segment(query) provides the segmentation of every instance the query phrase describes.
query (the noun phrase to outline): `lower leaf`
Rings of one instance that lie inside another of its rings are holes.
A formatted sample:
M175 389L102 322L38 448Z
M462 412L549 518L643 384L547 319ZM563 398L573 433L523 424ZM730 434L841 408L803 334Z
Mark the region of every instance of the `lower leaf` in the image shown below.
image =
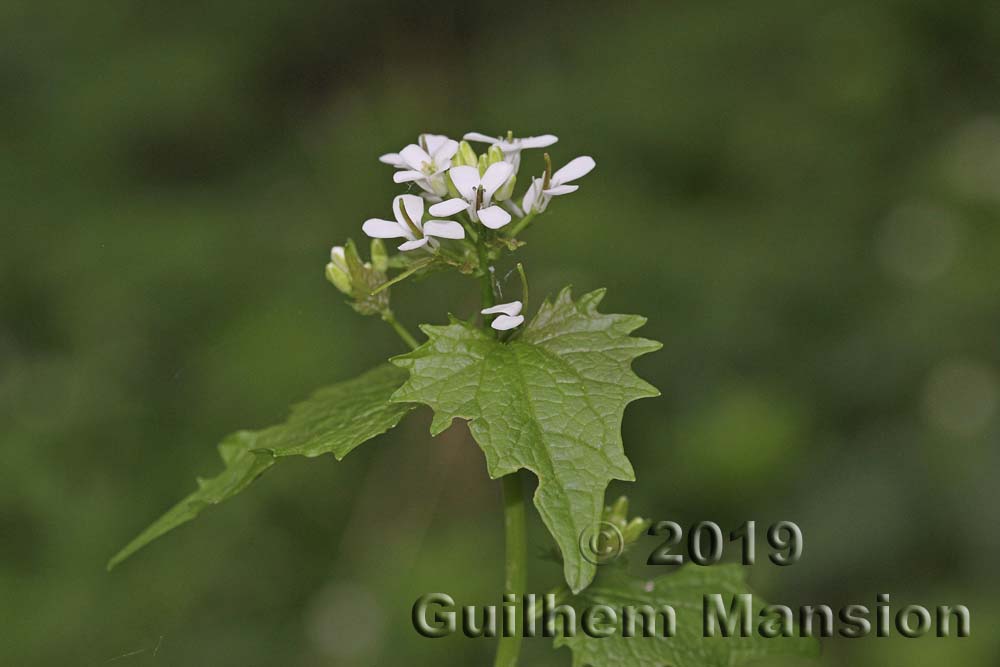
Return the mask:
M193 519L205 508L228 499L239 493L282 457L296 455L311 457L329 453L339 460L362 443L393 428L416 405L389 402L389 397L404 383L407 373L389 364L383 364L357 378L332 385L318 391L306 401L293 407L287 422L257 431L239 431L228 436L219 444L218 449L225 467L216 477L198 480L199 488L177 504L141 533L108 562L109 570L160 536Z

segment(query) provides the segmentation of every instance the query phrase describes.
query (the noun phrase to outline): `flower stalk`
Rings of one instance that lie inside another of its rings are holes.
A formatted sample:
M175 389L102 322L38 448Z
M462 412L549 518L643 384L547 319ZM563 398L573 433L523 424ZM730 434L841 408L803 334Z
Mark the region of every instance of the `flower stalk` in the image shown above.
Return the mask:
M415 350L419 346L418 342L406 328L403 324L398 321L391 310L387 309L382 312L381 316L383 320L390 325L400 338L411 350Z

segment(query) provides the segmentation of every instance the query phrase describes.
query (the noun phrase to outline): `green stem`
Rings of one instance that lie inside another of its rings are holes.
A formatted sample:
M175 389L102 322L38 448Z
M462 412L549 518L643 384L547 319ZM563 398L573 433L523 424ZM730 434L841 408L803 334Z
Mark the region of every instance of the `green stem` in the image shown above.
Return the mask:
M522 289L522 311L527 313L529 305L529 290L528 281L522 263L518 262L517 267L516 267L520 278Z
M403 341L412 349L416 349L419 345L418 341L410 333L403 324L396 319L392 311L388 309L382 312L382 319L391 326Z
M483 309L489 308L496 305L495 296L492 279L492 273L487 254L487 250L483 244L479 244L478 249L478 253L481 276L481 300ZM496 332L491 329L495 335Z
M505 567L504 592L523 596L526 590L527 568L527 547L525 498L522 480L522 473L518 471L501 478L503 491L505 536ZM512 637L500 636L493 667L516 667L522 644L522 632L515 630Z
M392 278L381 284L370 292L371 295L375 295L388 288L398 283L412 275L418 271L432 264L436 261L436 257L429 257L414 264L404 271Z
M528 213L507 232L507 236L513 238L515 237L526 228L537 214L536 210Z
M505 550L504 592L523 596L526 589L527 555L527 537L525 500L521 472L515 472L501 478L504 508ZM516 667L522 644L522 632L515 631L512 636L501 636L498 641L494 667ZM496 301L491 272L485 245L480 243L478 247L481 278L482 309L489 308L495 305ZM484 322L487 330L496 336L497 332Z

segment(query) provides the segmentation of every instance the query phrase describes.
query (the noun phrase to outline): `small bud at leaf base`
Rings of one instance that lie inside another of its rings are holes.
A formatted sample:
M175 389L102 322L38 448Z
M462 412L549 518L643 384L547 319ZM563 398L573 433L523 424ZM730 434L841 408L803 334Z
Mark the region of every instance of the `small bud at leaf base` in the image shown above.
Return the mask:
M477 166L478 162L478 157L471 145L466 141L462 140L459 144L459 148L452 161L453 166Z
M624 523L627 519L628 509L628 500L626 496L620 496L611 506L609 516L620 520Z
M504 161L504 155L500 147L494 144L489 147L487 154L487 166Z
M649 519L645 519L640 517L635 517L628 523L622 531L622 533L625 544L631 544L638 540L648 529L652 523Z
M376 271L384 273L388 270L388 256L384 242L378 238L372 239L370 250L371 254L371 261Z

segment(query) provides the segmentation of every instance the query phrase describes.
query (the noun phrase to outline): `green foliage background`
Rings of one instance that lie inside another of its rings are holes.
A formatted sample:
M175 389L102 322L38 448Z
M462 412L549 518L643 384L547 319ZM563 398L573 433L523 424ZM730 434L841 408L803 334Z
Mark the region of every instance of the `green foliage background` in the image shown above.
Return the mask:
M503 538L497 484L488 480L482 454L458 428L430 442L427 411L344 460L295 460L269 473L254 487L106 575L103 564L115 550L218 466L214 446L227 432L275 423L316 387L357 374L403 348L383 324L357 317L322 276L329 248L386 208L396 189L377 155L411 142L418 131L556 133L555 162L589 152L599 163L577 194L554 203L522 253L538 296L572 282L582 292L607 285L606 311L648 315L642 335L666 344L635 367L664 394L628 408L623 436L639 481L611 485L645 515L683 522L794 519L806 534L804 559L790 569L756 565L750 579L772 602L873 605L876 592L890 592L895 603L967 603L974 614L970 640L827 640L823 665L993 665L1000 655L997 559L1000 368L1000 6L990 1L581 3L179 2L38 3L13 0L0 5L0 443L5 473L0 496L0 664L17 665L155 665L465 665L486 663L493 647L483 641L419 639L409 625L409 605L422 593L443 589L465 603L498 601ZM444 305L463 316L476 308L476 284L441 275L394 291L394 308L403 319L445 323ZM568 651L551 652L541 640L528 643L528 665L569 665ZM558 565L535 561L535 589L559 580ZM534 544L549 544L535 516Z

